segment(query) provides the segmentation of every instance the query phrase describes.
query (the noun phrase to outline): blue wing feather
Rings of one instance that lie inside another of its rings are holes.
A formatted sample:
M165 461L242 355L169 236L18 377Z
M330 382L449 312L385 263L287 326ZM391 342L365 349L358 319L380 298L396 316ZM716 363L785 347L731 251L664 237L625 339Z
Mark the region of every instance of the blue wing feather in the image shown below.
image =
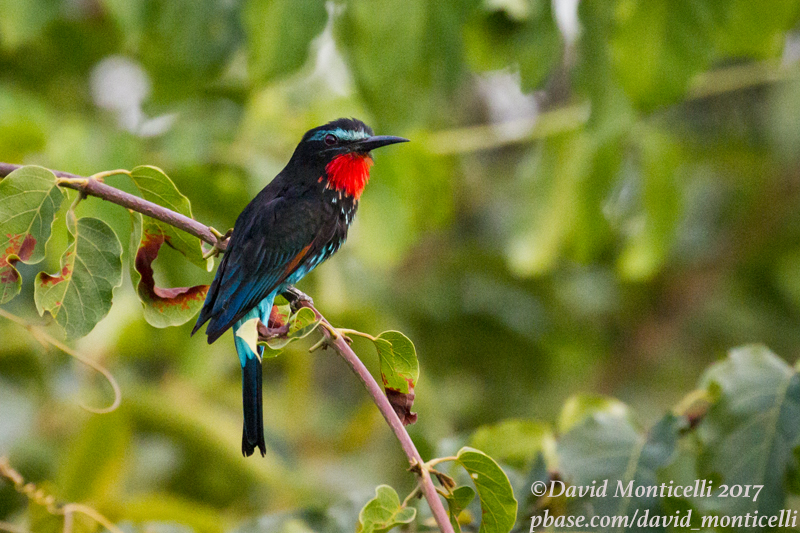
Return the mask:
M208 343L213 342L235 323L266 298L284 290L289 285L296 283L319 263L323 257L329 256L327 249L335 229L325 222L332 219L329 213L319 213L319 204L309 200L276 198L262 205L257 202L258 196L242 213L237 221L226 255L217 272L214 282L207 295L204 307L195 326L195 332L204 322L210 321L207 329Z

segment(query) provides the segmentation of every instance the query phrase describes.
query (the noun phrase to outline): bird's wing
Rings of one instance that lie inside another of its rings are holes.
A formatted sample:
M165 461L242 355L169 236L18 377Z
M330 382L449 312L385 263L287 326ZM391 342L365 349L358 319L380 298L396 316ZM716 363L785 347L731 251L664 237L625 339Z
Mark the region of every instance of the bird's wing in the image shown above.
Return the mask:
M213 301L207 301L203 312L211 321L207 329L208 341L212 342L251 309L272 292L294 272L318 254L331 238L333 231L330 227L331 214L321 211L320 203L309 200L277 198L265 204L249 206L237 222L231 242L210 291L214 290Z

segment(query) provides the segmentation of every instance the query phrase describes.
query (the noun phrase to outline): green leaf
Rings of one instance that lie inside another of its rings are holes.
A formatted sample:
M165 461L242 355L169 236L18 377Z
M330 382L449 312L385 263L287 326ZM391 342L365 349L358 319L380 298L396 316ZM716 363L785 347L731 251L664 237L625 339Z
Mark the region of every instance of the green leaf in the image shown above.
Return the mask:
M271 339L265 345L274 350L280 350L293 341L304 338L317 328L320 321L311 309L304 307L289 317L289 330L285 338L284 337Z
M800 4L794 0L770 0L769 9L763 9L764 5L748 0L730 0L717 6L717 19L719 25L713 35L717 47L721 53L731 57L748 56L754 58L779 57L786 44L786 32L796 25L800 16Z
M132 211L131 216L132 227L130 244L131 266L131 280L142 303L145 317L148 323L156 327L162 328L184 324L195 316L202 307L209 285L199 285L190 287L164 288L156 286L152 264L157 257L161 247L168 237L162 231L163 225Z
M475 496L475 492L470 486L461 486L455 488L451 493L446 496L451 525L456 533L461 533L461 528L458 518L462 511L471 503Z
M37 309L42 316L47 310L65 330L67 337L76 338L87 335L109 311L112 303L113 289L122 284L122 247L116 234L106 223L98 219L85 217L76 220L71 210L67 215L67 226L70 234L69 244L60 261L61 270L53 275L41 272L36 276L34 298Z
M456 460L469 474L476 488L481 503L482 517L480 528L480 533L508 533L513 527L516 519L517 505L510 482L505 473L493 459L481 451L469 447L465 447L458 451Z
M664 417L645 435L636 430L627 416L601 410L573 427L558 443L559 463L564 481L575 486L595 486L599 491L608 480L603 496L571 497L568 502L573 506L591 505L595 515L640 516L648 509L650 515L664 515L663 499L636 495L636 487L657 485L664 481L659 476L660 471L674 461L680 431L684 425L684 420L670 414ZM631 488L630 493L617 491L621 487L624 492ZM633 526L627 530L638 530Z
M474 69L485 71L503 70L511 67L519 69L521 83L523 91L528 92L538 87L561 57L561 37L553 16L551 2L547 0L485 2L476 10L464 28L464 40L467 58Z
M727 359L710 367L702 379L702 385L707 388L715 400L699 427L698 434L705 448L697 465L702 476L718 475L726 485L763 485L763 489L754 503L751 498L713 498L720 512L728 514L757 510L761 514L773 514L782 509L788 490L796 491L798 484L798 459L796 451L800 442L800 379L797 372L764 346L750 345L731 350Z
M411 411L415 395L415 388L419 375L419 367L414 344L405 335L397 331L385 331L373 340L379 356L382 380L387 397L404 425L411 424L417 421L417 415Z
M451 119L447 112L452 106L452 95L460 85L464 72L461 31L461 26L467 15L470 2L430 2L423 0L407 0L401 3L390 0L350 0L342 14L334 20L334 29L336 40L345 57L361 97L374 117L376 130L396 131L437 114L444 119Z
M415 349L411 340L399 331L387 331L379 334L374 343L379 355L382 379L385 387L393 389L403 393L412 393L419 376L419 367Z
M551 428L546 424L534 421L514 419L508 419L493 425L483 426L477 429L468 441L470 446L484 451L493 458L516 468L523 468L533 461L539 452L543 453L553 465L555 458L555 441Z
M611 40L611 57L614 69L627 94L640 108L651 109L656 106L676 101L686 92L691 78L706 68L710 60L712 9L715 0L633 0L621 3L620 8L615 10L616 24Z
M302 66L308 58L311 41L321 33L328 19L324 0L313 0L301 2L294 2L290 0L248 0L243 7L242 18L247 37L250 74L254 80L263 83L273 78L289 74Z
M237 329L236 327L234 331L235 336L241 338L246 343L253 353L258 353L257 344L258 346L258 325L260 321L258 317L254 317L242 323Z
M40 38L43 31L59 16L60 3L56 0L0 0L0 13L4 13L0 20L0 46L12 50Z
M638 135L641 150L643 190L643 222L637 232L633 234L619 258L618 267L622 276L627 279L638 281L649 279L658 273L666 262L669 253L676 238L678 226L683 214L683 197L682 178L680 171L683 155L677 141L657 131L645 130Z
M217 80L235 53L243 44L243 39L238 2L221 2L217 0L181 0L134 2L123 0L104 0L103 7L113 13L117 27L123 28L126 41L136 48L136 58L154 81L153 86L155 101L163 102L166 97L184 103L188 94L198 94L208 87L210 80Z
M571 430L574 426L591 416L598 413L604 413L618 418L629 417L629 409L624 403L614 398L598 395L592 395L580 394L571 396L564 404L561 410L558 421L558 429L559 433L564 434Z
M356 533L379 533L387 531L398 525L411 523L416 515L416 509L403 507L395 490L387 485L381 485L376 488L376 496L363 507L359 515L359 522L356 529Z
M143 198L188 217L192 219L191 204L187 197L180 193L175 185L163 171L155 167L149 166L138 166L131 171L131 178L139 190ZM193 263L210 272L213 267L213 258L204 259L201 240L168 224L148 217L145 227L145 234L156 234L156 230L150 229L152 225L159 229L164 242L182 254Z
M560 135L545 141L539 150L540 158L535 165L530 165L536 177L535 197L530 197L530 204L521 204L517 233L508 245L509 264L516 273L525 276L540 275L553 269L562 253L570 243L571 236L576 230L579 214L576 198L580 198L586 184L595 148L591 138L584 132Z
M130 457L131 433L130 421L121 409L105 415L89 417L86 422L75 435L66 451L65 455L59 462L59 468L57 479L60 497L68 501L102 501L123 484L123 471Z
M46 243L50 237L52 223L63 198L63 194L56 185L57 181L56 176L50 171L41 167L28 166L15 170L0 182L0 304L7 302L19 293L21 286L21 277L14 265L19 261L30 264L36 263L44 259Z

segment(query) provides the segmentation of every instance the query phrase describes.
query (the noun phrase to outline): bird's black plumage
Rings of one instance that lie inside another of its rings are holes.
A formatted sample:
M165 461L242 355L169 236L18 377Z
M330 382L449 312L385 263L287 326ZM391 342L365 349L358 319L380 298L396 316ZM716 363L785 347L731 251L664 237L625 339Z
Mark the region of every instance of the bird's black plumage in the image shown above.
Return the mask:
M266 325L275 295L284 291L337 251L344 241L358 206L358 195L365 182L345 187L342 176L332 176L328 173L352 165L364 164L363 171L368 172L366 161L371 149L406 140L395 137L376 137L368 126L355 119L339 119L307 132L295 150L287 166L249 203L238 217L230 240L192 334L207 322L208 343L212 343L233 325L235 333L247 321L257 317ZM245 420L242 448L245 455L250 455L257 446L263 455L265 451L261 410L261 374L260 347L257 354L240 336L234 336L243 370L243 392Z

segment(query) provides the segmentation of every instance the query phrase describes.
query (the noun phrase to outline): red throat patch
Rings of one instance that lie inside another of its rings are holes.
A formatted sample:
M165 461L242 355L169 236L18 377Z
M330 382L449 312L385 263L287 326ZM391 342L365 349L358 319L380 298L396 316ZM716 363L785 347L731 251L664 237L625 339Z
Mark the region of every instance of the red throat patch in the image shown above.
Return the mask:
M343 191L348 195L358 200L366 185L369 179L369 170L373 163L372 158L367 154L348 153L338 156L328 163L326 167L328 186L333 189L339 191Z

